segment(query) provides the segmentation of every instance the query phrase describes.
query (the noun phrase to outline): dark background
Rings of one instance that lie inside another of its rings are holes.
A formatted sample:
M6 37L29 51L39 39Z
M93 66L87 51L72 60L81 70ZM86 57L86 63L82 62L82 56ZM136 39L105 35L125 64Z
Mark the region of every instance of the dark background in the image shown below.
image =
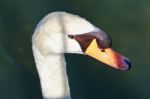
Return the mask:
M109 33L112 38L113 42L113 48L122 53L126 56L129 57L132 62L132 67L130 71L119 71L88 57L80 55L75 55L65 54L66 58L72 96L73 99L150 99L150 32L150 0L1 0L0 3L0 99L42 99L41 95L40 86L39 80L34 61L32 53L31 44L31 38L37 23L47 14L54 11L66 11L70 13L78 14L82 17L84 17L92 23L106 32Z

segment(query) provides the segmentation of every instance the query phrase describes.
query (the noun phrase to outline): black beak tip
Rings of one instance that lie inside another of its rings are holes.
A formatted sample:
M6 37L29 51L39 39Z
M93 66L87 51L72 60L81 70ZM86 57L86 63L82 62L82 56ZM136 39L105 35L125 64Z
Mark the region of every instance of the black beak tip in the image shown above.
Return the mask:
M131 62L129 60L125 59L124 60L124 61L128 66L127 70L130 70L131 68Z

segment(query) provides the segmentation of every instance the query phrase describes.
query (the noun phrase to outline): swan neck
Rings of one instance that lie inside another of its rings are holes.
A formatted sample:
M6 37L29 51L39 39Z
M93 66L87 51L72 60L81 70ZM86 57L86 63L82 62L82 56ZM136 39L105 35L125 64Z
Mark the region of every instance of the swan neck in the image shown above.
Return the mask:
M39 74L39 78L40 78L42 92L44 99L71 99L70 94L68 80L66 69L66 65L65 58L63 54L52 54L44 56L39 53L34 47L33 49L34 55L37 68Z

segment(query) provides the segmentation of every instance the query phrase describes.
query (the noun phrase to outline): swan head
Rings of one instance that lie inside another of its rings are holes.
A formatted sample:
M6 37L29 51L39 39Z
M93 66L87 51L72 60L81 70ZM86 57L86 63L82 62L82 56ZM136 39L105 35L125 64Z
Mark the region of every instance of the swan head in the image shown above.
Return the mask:
M127 58L116 52L111 48L112 42L110 36L106 33L93 25L85 19L75 15L64 12L53 12L44 17L37 26L35 30L34 34L32 38L33 49L37 49L40 53L43 56L47 56L51 54L55 54L70 53L82 54L90 56L100 61L117 69L126 70L130 69L131 64L128 58Z

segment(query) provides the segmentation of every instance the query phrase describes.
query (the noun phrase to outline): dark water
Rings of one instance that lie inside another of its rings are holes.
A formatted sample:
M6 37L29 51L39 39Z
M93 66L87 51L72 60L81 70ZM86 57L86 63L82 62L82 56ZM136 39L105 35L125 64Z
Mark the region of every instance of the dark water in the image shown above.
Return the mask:
M109 33L113 40L113 48L131 59L133 66L130 71L125 72L116 70L109 67L95 60L85 56L79 55L74 55L66 54L67 66L73 99L150 99L150 44L150 1L146 0L91 0L49 0L1 0L0 3L0 99L41 99L41 94L39 80L35 66L31 48L31 37L33 33L34 29L36 25L42 17L44 17L47 13L55 11L66 11L72 13L77 14L87 19L98 27L105 31Z

